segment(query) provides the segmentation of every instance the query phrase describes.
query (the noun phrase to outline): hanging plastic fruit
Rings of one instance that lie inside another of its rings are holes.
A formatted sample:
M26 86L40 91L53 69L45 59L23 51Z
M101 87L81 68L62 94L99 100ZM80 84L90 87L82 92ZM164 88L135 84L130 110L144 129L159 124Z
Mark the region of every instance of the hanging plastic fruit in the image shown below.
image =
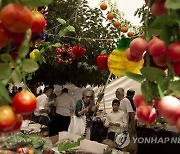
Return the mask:
M96 59L98 67L98 68L102 70L108 70L108 66L107 63L109 55L106 54L106 50L103 50L99 56L98 55Z
M38 49L35 49L29 54L30 58L34 60L36 58L36 54L40 52L39 51Z
M104 2L100 4L101 11L102 10L106 10L107 8L107 4Z
M72 47L72 51L74 54L76 59L77 57L77 59L85 55L86 51L86 49L79 46L80 45L76 45Z
M34 11L32 12L33 16L33 21L31 29L33 33L35 33L42 32L46 25L46 21L42 13L41 13L37 11Z
M131 41L129 38L124 38L120 40L117 48L113 50L108 59L108 67L111 73L119 77L122 76L124 72L128 72L139 73L140 70L143 66L143 59L142 59L138 62L132 62L127 59L126 54L127 48L128 48Z
M114 20L113 25L115 28L119 28L120 26L120 22L119 21L115 21Z
M107 18L110 20L111 20L115 17L114 13L111 12L107 14Z

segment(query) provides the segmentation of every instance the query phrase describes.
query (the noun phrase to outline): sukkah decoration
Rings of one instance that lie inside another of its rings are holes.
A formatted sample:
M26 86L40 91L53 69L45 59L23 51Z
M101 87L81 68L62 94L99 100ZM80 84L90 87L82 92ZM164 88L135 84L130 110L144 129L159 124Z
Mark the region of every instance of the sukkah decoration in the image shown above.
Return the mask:
M119 42L119 43L117 48L113 50L108 59L108 67L110 72L115 75L119 77L123 76L123 73L126 72L139 73L140 70L143 66L144 61L142 58L140 61L136 62L132 62L127 59L126 52L128 48L131 41L131 39L127 38L122 38Z
M100 55L97 56L96 59L98 67L100 70L108 70L108 61L109 55L108 55L106 50L103 50Z
M40 33L32 34L32 38L30 42L30 46L33 47L37 48L38 47L44 42L46 38L46 34L43 32L38 32Z
M84 54L85 56L86 50L86 49L78 45L76 45L72 47L72 51L74 54L76 59L77 57L77 59L83 56Z
M72 48L68 46L62 47L64 46L61 46L56 48L56 53L55 60L60 64L71 64L75 58L75 56L73 52L72 53Z
M36 57L36 56L39 52L39 50L38 49L34 49L31 53L30 51L29 57L30 55L30 58L34 60Z
M31 30L32 28L32 36L30 44L31 47L35 47L36 49L38 47L45 41L46 35L44 31L45 27L47 24L47 20L46 16L48 13L48 7L46 6L42 6L44 7L40 7L36 8L33 10L32 11L34 18L35 21L37 21L33 23L35 24L33 24Z

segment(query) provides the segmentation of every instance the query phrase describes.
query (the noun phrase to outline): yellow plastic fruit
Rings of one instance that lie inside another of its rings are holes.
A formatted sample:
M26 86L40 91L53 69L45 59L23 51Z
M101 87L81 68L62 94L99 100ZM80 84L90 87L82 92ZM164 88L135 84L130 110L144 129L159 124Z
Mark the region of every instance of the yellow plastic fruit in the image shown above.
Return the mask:
M30 54L30 58L34 60L36 57L36 53L40 52L39 51L38 49L34 49Z
M123 76L123 73L126 72L130 72L138 74L140 71L140 70L143 66L144 61L143 59L138 62L132 62L127 59L126 54L126 50L128 49L122 50L114 49L110 55L108 59L108 67L110 72L115 75L119 77Z

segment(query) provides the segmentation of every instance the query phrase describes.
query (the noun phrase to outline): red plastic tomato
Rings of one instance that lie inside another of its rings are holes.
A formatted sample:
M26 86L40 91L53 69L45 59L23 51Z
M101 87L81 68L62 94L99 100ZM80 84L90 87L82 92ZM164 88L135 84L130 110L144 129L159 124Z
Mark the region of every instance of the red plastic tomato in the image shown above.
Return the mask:
M38 12L39 11L34 11L33 14L33 23L31 28L32 32L37 33L43 31L43 30L46 25L46 21L42 13Z
M20 114L16 114L16 118L17 118L15 126L9 130L3 132L6 133L13 133L14 132L19 131L19 130L21 127L23 119L23 116Z
M1 22L0 23L0 47L4 47L8 44L9 40L9 37L7 32L4 28Z
M29 114L33 112L35 110L37 101L35 95L30 92L26 90L23 90L19 92L13 97L12 106L13 106L16 113L19 113L23 115Z
M31 28L33 21L32 12L25 6L21 4L17 3L10 3L4 7L3 8L0 13L0 19L5 28L11 32L18 33L24 33L30 28Z
M14 33L10 32L9 35L12 40L14 43L19 43L20 45L23 41L25 36L25 33ZM32 34L31 30L29 36L30 38L31 40Z
M7 105L3 105L5 106L1 106L0 109L0 131L6 131L11 129L15 126L16 122L17 118L16 120L16 115L13 110L12 107L11 107Z

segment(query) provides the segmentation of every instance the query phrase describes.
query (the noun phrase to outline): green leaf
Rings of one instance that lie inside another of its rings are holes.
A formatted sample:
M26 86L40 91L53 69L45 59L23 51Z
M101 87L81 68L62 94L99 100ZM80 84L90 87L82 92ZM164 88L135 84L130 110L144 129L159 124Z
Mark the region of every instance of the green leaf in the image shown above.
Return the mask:
M50 3L54 1L52 0L21 0L22 3L26 5L38 7L50 4Z
M180 96L180 80L176 81L174 81L170 82L170 84L169 89L173 91L173 92L179 96Z
M151 81L155 81L161 85L163 82L164 84L164 80L166 76L164 72L160 69L152 67L143 67L141 70L142 75L147 79Z
M150 90L148 85L148 81L144 81L141 85L141 91L145 100L146 100L146 104L147 103L151 101Z
M11 54L9 54L3 53L5 54L1 54L0 57L3 62L8 62L12 60L11 56L9 55Z
M11 99L9 93L4 84L0 81L0 96L5 99L9 102L11 102Z
M22 67L25 72L30 73L35 71L38 70L39 66L37 63L38 62L33 61L35 60L29 59L24 59L22 62Z
M29 44L30 36L29 38L30 34L30 30L26 31L26 33L25 38L18 52L19 57L22 58L23 58L28 54L29 50Z
M7 78L9 77L7 76L9 76L11 72L11 68L10 68L9 64L1 63L0 66L0 78L1 80Z
M22 76L19 70L20 69L15 69L14 71L13 69L12 75L12 79L14 83L20 83L22 80Z
M101 54L107 54L107 50L103 50L102 52L101 50Z
M180 9L180 4L179 0L166 0L165 5L166 8L171 9Z
M131 39L129 38L123 38L119 40L117 47L119 50L124 50L128 48L131 41Z
M58 18L57 17L57 21L61 24L63 25L67 23L66 22L64 19Z
M141 75L140 74L136 74L131 72L127 72L123 73L124 75L136 81L141 83L145 78Z
M58 43L56 43L51 46L55 47L58 47L62 44Z
M67 26L66 29L70 32L75 32L75 28L72 26Z
M46 47L50 45L52 43L50 42L44 42L43 41L42 46Z
M65 35L68 31L65 29L59 31L58 35L60 38Z

